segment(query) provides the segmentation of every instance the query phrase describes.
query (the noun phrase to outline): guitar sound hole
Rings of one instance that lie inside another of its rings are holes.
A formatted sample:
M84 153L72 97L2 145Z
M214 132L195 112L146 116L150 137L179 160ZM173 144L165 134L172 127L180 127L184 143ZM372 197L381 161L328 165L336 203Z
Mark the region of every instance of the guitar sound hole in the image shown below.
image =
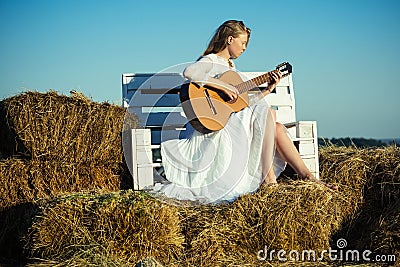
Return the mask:
M221 98L221 99L230 104L232 104L236 102L237 100L238 99L231 100L229 96L221 92L217 92L218 94Z
M213 91L218 94L220 98L224 101L229 104L232 104L236 102L237 100L238 99L231 100L229 96L218 90L217 90L214 88L207 86L205 86L203 87Z

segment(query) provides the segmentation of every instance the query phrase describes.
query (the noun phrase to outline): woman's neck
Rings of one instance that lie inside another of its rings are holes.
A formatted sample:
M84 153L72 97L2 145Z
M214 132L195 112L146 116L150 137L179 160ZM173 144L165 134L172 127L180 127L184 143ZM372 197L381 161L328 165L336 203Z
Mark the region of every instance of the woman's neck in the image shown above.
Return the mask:
M233 68L234 66L232 61L230 57L229 51L227 51L228 55L225 55L227 54L222 52L225 50L222 51L218 53L216 53L217 56L222 58L227 61L227 62L229 65L229 67Z
M231 57L229 52L227 48L225 48L225 49L217 53L216 54L216 55L226 59L226 60L230 60Z

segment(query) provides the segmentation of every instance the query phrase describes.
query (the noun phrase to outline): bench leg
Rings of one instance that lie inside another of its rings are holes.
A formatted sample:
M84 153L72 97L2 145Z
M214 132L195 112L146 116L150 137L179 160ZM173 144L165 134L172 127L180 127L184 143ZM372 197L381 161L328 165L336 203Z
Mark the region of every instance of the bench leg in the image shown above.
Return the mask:
M150 129L131 129L124 132L122 137L123 139L123 146L125 159L128 167L132 175L133 179L134 190L142 190L149 186L153 186L153 166L152 161L151 140L151 136Z

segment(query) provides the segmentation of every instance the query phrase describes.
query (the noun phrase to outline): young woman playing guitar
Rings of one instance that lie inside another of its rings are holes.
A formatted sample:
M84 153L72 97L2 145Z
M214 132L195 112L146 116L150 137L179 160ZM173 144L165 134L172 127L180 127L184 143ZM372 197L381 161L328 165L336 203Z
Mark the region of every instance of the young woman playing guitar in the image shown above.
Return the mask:
M249 99L249 106L237 112L233 112L222 129L207 133L196 131L187 139L163 141L161 150L166 177L171 183L155 185L155 190L164 194L169 197L187 200L198 200L205 203L215 203L226 200L231 201L243 194L255 191L262 183L273 184L277 183L276 179L288 163L302 179L309 180L323 184L336 191L337 187L323 182L316 179L303 162L286 129L281 123L276 122L275 113L269 106L264 97L276 87L281 78L281 73L277 70L269 73L268 87L260 93L261 97ZM236 71L235 66L232 60L237 58L246 50L250 37L250 29L246 27L242 21L230 20L223 23L216 31L203 55L194 63L188 66L184 71L183 75L191 81L224 95L228 101L235 102L239 95L238 89L227 81L219 78L229 71Z

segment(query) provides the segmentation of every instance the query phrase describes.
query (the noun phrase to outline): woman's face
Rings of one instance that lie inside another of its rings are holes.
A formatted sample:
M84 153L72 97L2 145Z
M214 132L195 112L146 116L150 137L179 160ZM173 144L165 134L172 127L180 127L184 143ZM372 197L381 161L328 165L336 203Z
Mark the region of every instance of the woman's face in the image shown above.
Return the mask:
M236 58L237 58L246 50L247 46L248 39L248 35L247 33L243 33L236 37L237 38L230 37L230 43L228 46L228 50L231 58L235 59ZM228 38L228 42L229 44L229 40Z

